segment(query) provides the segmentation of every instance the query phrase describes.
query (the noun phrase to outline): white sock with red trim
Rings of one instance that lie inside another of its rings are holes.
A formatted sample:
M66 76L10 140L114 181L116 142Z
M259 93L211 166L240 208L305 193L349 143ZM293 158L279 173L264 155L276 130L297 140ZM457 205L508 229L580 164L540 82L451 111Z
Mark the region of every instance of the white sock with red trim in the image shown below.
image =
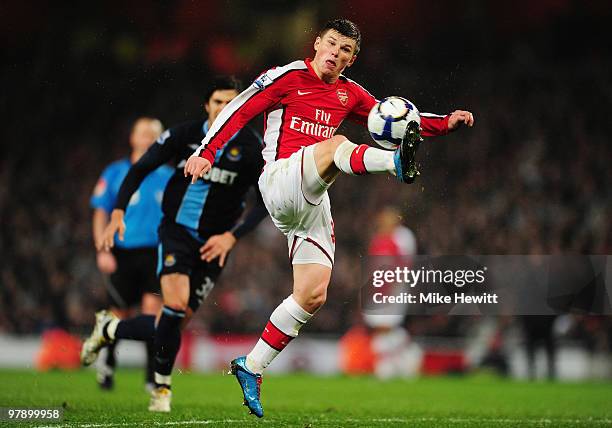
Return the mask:
M273 312L260 338L254 348L246 357L246 366L251 372L260 374L287 345L292 340L297 336L300 329L313 315L304 310L295 300L291 294Z
M389 173L395 176L394 152L375 148L363 144L359 146L347 140L338 146L334 155L334 164L343 172L350 175L358 175L382 173Z

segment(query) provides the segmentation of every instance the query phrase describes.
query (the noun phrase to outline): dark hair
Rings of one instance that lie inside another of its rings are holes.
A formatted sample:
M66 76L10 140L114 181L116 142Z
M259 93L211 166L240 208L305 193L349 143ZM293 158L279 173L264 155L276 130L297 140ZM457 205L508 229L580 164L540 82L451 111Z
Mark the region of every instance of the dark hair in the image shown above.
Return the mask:
M209 101L213 93L218 90L235 90L240 93L242 85L240 81L233 76L216 76L213 81L205 95L204 103L207 104Z
M361 39L361 34L359 29L356 24L351 21L347 19L341 18L343 19L336 19L328 21L324 26L318 33L318 37L323 37L329 30L333 30L344 36L354 40L356 43L355 54L359 53L360 49Z

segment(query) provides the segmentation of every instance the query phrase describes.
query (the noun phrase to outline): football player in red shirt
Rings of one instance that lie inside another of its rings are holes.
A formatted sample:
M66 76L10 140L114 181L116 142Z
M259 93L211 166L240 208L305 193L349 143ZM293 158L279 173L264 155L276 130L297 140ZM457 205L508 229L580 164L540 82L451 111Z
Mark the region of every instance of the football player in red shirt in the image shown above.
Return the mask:
M301 60L266 71L247 89L226 106L200 146L184 167L185 176L191 175L193 183L210 169L216 153L237 131L258 114L265 113L264 148L262 152L266 164L259 180L259 186L266 206L275 225L287 236L289 257L292 263L294 276L293 291L274 311L254 349L248 355L232 360L232 370L241 386L246 404L255 415L262 418L263 410L260 400L260 387L263 371L325 302L334 259L335 239L327 189L341 172L351 175L374 173L388 173L407 183L414 180L414 142L407 138L395 152L354 144L342 135L334 135L337 128L346 117L366 126L368 113L377 100L359 85L340 74L355 62L360 47L361 35L356 25L344 18L327 22L314 41L314 59ZM443 135L464 125L473 126L474 118L469 111L458 110L446 116L421 114L421 132L423 136Z

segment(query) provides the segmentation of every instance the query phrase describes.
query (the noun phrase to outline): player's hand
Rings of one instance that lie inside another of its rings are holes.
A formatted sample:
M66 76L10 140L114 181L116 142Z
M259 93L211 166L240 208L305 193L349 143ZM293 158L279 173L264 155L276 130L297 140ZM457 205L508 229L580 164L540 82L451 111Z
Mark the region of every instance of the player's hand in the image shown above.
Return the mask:
M219 266L223 267L228 254L234 246L237 240L235 236L229 231L222 234L211 236L207 241L200 249L201 259L209 262L218 257L219 259Z
M98 251L96 258L97 266L100 271L105 274L111 274L115 272L117 268L117 263L115 258L111 252L105 251Z
M114 236L117 232L120 240L123 241L126 228L124 221L125 212L120 209L114 209L111 215L111 218L109 223L103 231L101 241L96 243L96 248L100 251L109 251L114 245Z
M192 177L191 184L196 183L197 179L203 177L203 175L211 169L211 163L206 159L199 156L192 155L187 161L184 168L184 173L185 177L191 175Z
M460 110L455 110L452 114L451 112L448 122L448 128L450 132L457 129L463 125L470 127L474 126L474 117L472 113L468 111Z

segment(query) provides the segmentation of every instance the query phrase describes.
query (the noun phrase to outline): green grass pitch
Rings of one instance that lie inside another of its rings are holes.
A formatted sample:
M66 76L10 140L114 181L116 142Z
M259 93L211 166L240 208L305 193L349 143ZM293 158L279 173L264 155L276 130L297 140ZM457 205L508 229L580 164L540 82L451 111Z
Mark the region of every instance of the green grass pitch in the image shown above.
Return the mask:
M141 426L174 427L202 426L323 427L381 427L385 426L436 427L571 427L612 426L612 383L533 383L504 380L488 377L425 378L407 381L398 380L383 382L367 377L317 377L303 374L265 377L261 393L266 417L260 420L248 415L235 379L230 375L182 373L173 376L173 409L171 414L152 414L147 411L148 395L144 392L142 371L125 369L117 373L115 390L111 392L98 391L93 371L39 373L31 371L13 371L1 370L0 407L50 407L65 406L64 419L57 423L42 422L20 423L0 422L0 428L7 426L41 426L96 428Z

